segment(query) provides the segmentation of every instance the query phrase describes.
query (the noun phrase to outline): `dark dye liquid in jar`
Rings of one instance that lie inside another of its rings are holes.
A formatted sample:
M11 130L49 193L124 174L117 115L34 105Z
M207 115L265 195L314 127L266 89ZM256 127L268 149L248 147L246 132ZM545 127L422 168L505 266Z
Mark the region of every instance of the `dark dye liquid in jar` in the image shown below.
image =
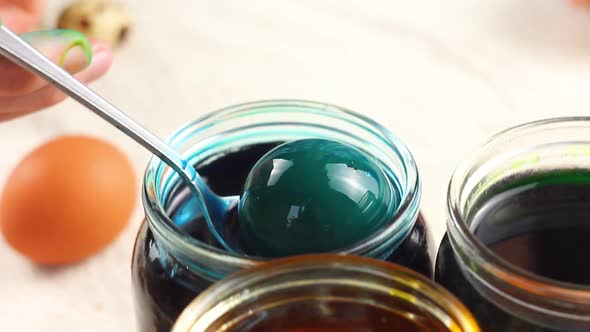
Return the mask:
M312 304L296 303L283 307L273 308L253 315L242 321L238 322L233 326L224 325L225 331L230 332L373 332L445 332L450 331L436 317L421 311L416 307L401 304L395 309L355 303L320 301Z
M590 285L590 173L570 171L545 174L521 180L510 185L509 189L491 198L476 215L472 224L475 230L475 235L499 256L517 266L538 275L558 281L577 284Z
M546 173L519 179L496 188L485 203L473 217L471 225L474 234L495 253L511 264L543 277L562 282L586 285L590 285L590 172L573 170ZM465 278L460 270L446 235L440 247L436 266L435 279L462 300L473 313L480 324L484 332L550 332L559 331L538 326L507 313L480 296Z
M223 196L238 195L242 193L243 186L251 168L264 154L283 142L278 142L273 144L261 144L249 147L230 153L203 166L197 168L200 173L213 191ZM428 247L426 225L422 215L419 215L414 227L406 239L391 253L386 257L381 258L410 268L430 278L433 272L432 262L428 253ZM193 237L211 245L221 248L220 244L216 241L201 217L196 218L198 207L194 196L188 188L183 186L170 195L173 199L169 203L171 217L180 228ZM229 238L225 240L233 247L239 247L247 255L255 255L241 239L240 227L238 216L237 206L233 206L228 214L225 223L229 229Z
M170 256L165 259L155 254L161 251L150 230L144 225L140 231L133 258L133 279L141 331L168 332L184 308L197 296L215 281L200 274ZM200 175L212 190L221 196L240 195L251 168L264 154L283 142L248 146L216 156L195 166ZM165 205L171 218L179 228L196 239L223 250L210 232L202 217L194 217L197 206L189 189L180 183L171 190ZM428 253L428 239L426 225L421 215L420 215L409 235L389 256L382 259L403 265L431 278L433 268L431 259ZM235 207L229 215L227 224L230 229L231 243L243 246L240 242L238 217Z

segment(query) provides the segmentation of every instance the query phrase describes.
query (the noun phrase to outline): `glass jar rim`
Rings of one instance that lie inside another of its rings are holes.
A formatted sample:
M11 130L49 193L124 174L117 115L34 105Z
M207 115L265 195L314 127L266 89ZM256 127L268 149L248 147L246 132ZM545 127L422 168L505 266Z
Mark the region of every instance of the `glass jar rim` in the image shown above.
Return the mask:
M165 141L170 144L183 139L188 134L187 130L218 117L222 117L253 109L271 106L297 106L324 112L328 111L343 115L343 120L348 121L345 117L350 117L370 127L370 131L383 136L386 143L392 147L400 158L407 180L407 190L392 218L395 222L388 223L371 236L348 248L344 248L333 253L346 254L352 254L373 247L376 243L380 243L402 228L401 223L397 222L413 214L417 217L421 195L421 184L416 163L411 152L400 139L376 121L364 115L337 105L313 101L293 99L275 99L246 102L222 108L208 113L182 126L171 134ZM240 266L245 269L268 261L275 258L244 256L211 246L195 239L173 227L173 223L156 194L157 172L167 165L155 156L151 156L144 174L142 195L147 219L150 226L155 232L166 235L166 240L174 241L181 251L222 263ZM164 222L153 222L160 219ZM203 131L207 128L198 128Z
M371 258L353 255L349 256L334 254L309 254L280 258L252 268L240 271L217 283L207 289L189 303L177 319L171 332L189 332L206 315L210 315L201 327L206 327L227 312L252 296L258 297L278 290L280 285L267 285L283 275L295 276L294 285L301 286L313 282L311 275L324 271L344 273L348 271L358 272L364 275L382 278L383 285L371 283L371 290L386 292L391 296L399 291L399 298L418 306L417 302L426 300L433 312L443 311L446 318L452 321L453 331L459 329L463 332L479 332L480 328L470 311L453 295L440 285L420 274L403 266ZM326 280L340 286L338 278L331 275ZM229 308L216 308L224 301L230 302ZM414 292L412 296L403 296L407 290ZM353 286L363 288L364 284L355 282ZM436 307L431 305L437 303Z
M461 212L461 202L462 188L477 162L480 153L485 149L521 135L525 135L531 132L543 130L547 127L556 126L570 126L580 122L587 123L590 127L590 117L578 116L574 117L556 117L532 121L510 127L491 136L481 145L479 150L474 152L457 166L453 172L447 188L447 213L449 217L447 223L452 247L456 246L465 252L465 256L474 257L482 263L476 267L490 274L516 291L534 295L542 298L549 297L555 300L572 303L590 303L590 285L586 285L563 282L544 277L511 264L496 254L476 237L470 229L467 222Z

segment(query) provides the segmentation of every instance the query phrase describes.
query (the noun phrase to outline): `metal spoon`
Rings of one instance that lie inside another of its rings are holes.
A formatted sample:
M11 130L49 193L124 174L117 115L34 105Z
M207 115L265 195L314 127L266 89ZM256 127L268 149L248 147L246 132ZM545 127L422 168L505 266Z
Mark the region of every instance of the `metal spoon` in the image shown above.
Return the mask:
M133 139L151 152L177 172L187 185L197 197L202 211L210 230L222 246L228 250L236 252L226 241L227 235L222 224L230 207L239 201L240 196L232 196L224 197L216 195L204 182L194 168L170 146L98 95L35 49L3 25L0 18L0 54L24 68L38 75L105 120Z

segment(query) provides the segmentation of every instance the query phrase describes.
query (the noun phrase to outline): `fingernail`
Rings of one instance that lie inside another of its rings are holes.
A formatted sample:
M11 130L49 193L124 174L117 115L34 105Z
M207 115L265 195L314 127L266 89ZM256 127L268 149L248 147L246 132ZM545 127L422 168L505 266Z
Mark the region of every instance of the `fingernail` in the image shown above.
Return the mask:
M35 31L23 34L21 37L32 46L43 53L63 68L72 73L78 72L87 67L92 62L93 52L92 45L83 33L71 30L58 30Z

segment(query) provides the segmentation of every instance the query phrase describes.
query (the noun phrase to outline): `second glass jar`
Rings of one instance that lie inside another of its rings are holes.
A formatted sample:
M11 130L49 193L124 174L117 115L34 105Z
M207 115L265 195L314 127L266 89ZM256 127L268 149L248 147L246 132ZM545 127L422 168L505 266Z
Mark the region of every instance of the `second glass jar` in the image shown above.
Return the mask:
M278 100L243 104L216 111L185 126L171 136L167 141L195 166L213 191L220 195L240 195L251 167L269 150L281 143L304 138L323 138L353 145L376 159L390 178L400 189L401 201L397 210L389 221L375 233L351 246L337 251L337 253L371 257L400 264L431 278L433 266L429 251L431 236L420 213L421 184L416 164L408 148L396 137L377 123L361 115L333 105L304 101L282 101ZM136 306L140 331L168 332L181 312L195 297L212 284L237 271L267 262L268 258L237 255L222 249L208 230L204 222L190 222L191 215L196 215L186 204L191 195L174 172L155 157L148 164L143 183L143 201L146 218L137 236L132 263L132 274Z
M450 181L448 195L448 231L440 247L437 259L435 279L460 299L472 311L484 332L590 332L590 287L588 243L590 239L590 146L590 118L559 118L539 121L511 128L493 137L476 153L457 168Z

